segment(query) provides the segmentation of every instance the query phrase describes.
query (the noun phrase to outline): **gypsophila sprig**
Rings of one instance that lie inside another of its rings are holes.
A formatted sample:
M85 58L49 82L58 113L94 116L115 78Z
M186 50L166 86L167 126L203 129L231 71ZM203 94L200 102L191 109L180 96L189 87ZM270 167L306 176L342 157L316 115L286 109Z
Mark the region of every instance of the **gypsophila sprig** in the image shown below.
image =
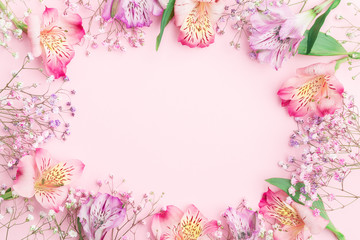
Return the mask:
M323 198L328 210L334 210L345 207L360 198L360 192L349 185L346 180L353 174L359 174L360 164L360 126L358 109L354 102L354 97L344 93L344 101L343 108L338 110L332 115L327 115L323 118L317 117L312 117L304 119L299 118L295 118L298 128L290 138L290 146L297 148L301 148L303 152L301 156L290 156L286 162L282 161L279 164L283 169L292 173L291 183L294 187L297 183L302 183L305 185L301 189L300 201L311 206L312 201L318 200L318 194ZM312 199L307 201L306 195Z
M64 85L68 79L66 77L62 83L56 82L52 82L52 78L43 74L41 69L35 68L29 66L32 58L28 55L26 56L20 69L12 74L11 78L0 88L0 124L2 133L0 139L0 145L1 167L13 177L9 170L15 169L19 159L42 144L54 138L65 140L70 133L70 125L67 121L68 119L64 116L75 116L75 109L72 105L70 96L72 95L71 91L64 88ZM25 78L27 71L39 71L39 81L30 84ZM48 82L44 81L48 78Z
M84 17L84 21L88 24L85 37L86 54L90 55L92 50L94 50L101 46L105 47L109 51L118 51L122 52L126 51L125 43L127 42L129 46L137 48L144 44L144 31L139 27L127 28L125 23L116 19L112 18L105 20L102 16L104 10L105 0L94 2L79 0L81 1L71 1L67 0L65 3L67 7L64 12L65 14L70 11L75 12L83 12L89 17Z

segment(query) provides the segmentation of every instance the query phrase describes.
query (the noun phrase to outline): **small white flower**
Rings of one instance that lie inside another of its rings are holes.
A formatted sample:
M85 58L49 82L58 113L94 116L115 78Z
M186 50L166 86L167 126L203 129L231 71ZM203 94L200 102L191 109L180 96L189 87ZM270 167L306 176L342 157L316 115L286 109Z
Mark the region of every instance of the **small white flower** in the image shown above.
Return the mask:
M28 57L30 61L34 60L34 57L32 53L30 51L27 55L27 57Z
M48 77L46 81L49 82L49 83L54 81L55 77L52 75L49 77Z
M32 231L32 232L36 231L36 225L31 225L30 227L30 231Z
M1 221L4 217L1 213L0 215L0 219Z
M70 237L75 238L78 236L77 232L73 230L70 230L68 233Z
M39 214L40 218L45 218L46 217L46 213L44 211L40 211Z
M30 214L29 214L26 219L26 221L30 221L34 220L34 216Z
M52 208L50 211L49 209L48 215L49 217L54 218L55 216L55 212Z
M13 208L11 207L7 207L6 209L6 213L12 214L13 212Z

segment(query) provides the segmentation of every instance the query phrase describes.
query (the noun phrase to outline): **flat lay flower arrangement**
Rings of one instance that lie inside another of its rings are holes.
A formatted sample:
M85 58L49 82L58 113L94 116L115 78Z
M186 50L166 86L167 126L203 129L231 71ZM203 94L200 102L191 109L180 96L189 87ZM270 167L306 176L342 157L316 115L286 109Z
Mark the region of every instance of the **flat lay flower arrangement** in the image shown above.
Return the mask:
M360 27L346 16L336 15L336 8L342 2L338 0L326 0L315 4L309 1L235 0L235 2L218 0L137 0L63 1L64 11L39 3L43 10L42 15L34 15L25 1L1 1L0 2L0 43L2 54L10 54L17 60L18 54L12 42L29 41L31 46L19 69L6 81L2 81L0 92L0 116L1 134L0 138L1 174L12 180L10 184L2 184L0 196L0 221L1 239L10 239L13 228L20 225L27 225L27 230L21 239L155 239L159 240L242 239L308 239L328 228L340 240L347 236L334 226L326 211L343 209L360 198L360 193L347 188L347 179L360 169L360 116L351 91L342 84L336 73L339 68L346 67L354 73L353 80L357 78L356 68L360 57L360 43L356 39L360 34ZM249 206L245 200L234 207L224 206L222 215L215 219L210 219L193 204L183 209L173 205L162 206L160 201L164 194L144 193L138 201L133 192L121 190L120 180L111 175L103 181L97 180L98 191L75 188L74 183L81 177L85 164L80 160L55 159L45 148L48 141L65 140L70 137L71 118L76 116L76 109L70 98L77 92L71 88L71 76L67 76L67 67L77 53L89 55L98 48L108 51L124 52L129 47L137 48L144 45L146 31L156 31L150 27L154 18L162 18L153 54L161 47L161 40L167 36L166 26L175 23L178 30L178 41L183 47L198 48L208 47L224 34L235 34L230 45L236 49L241 47L240 39L248 39L249 59L271 65L275 71L286 65L288 59L301 55L325 56L322 62L296 69L292 77L283 82L277 93L281 105L295 121L298 128L290 134L289 145L297 149L287 160L276 163L288 174L288 178L275 178L265 179L270 184L259 200L258 206ZM336 18L342 25L324 29L323 24L329 17ZM338 28L344 31L344 39L334 39L330 33ZM360 12L356 3L346 2L352 11L351 16ZM32 71L40 76L36 81L26 78L26 73ZM34 205L40 208L39 216L34 216ZM34 58L42 58L41 66L36 66ZM16 14L15 7L24 9L23 14ZM145 235L137 231L142 228L146 229Z

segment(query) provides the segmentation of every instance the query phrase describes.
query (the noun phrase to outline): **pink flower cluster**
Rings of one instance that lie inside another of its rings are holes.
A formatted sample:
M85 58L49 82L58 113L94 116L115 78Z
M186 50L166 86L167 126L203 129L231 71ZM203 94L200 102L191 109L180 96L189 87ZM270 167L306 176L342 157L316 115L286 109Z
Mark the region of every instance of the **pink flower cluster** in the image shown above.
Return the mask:
M295 118L298 128L290 138L290 146L302 149L302 153L300 157L291 157L285 162L280 162L280 165L283 169L292 173L292 184L303 183L304 187L301 190L301 198L305 204L305 194L309 195L313 201L317 199L318 194L329 200L328 205L330 209L342 208L350 202L357 199L360 193L358 192L353 192L346 188L345 179L360 167L360 156L359 152L360 146L360 130L359 115L352 96L345 94L343 107L335 111L334 114L321 117L316 116L303 119ZM312 205L309 201L308 205Z

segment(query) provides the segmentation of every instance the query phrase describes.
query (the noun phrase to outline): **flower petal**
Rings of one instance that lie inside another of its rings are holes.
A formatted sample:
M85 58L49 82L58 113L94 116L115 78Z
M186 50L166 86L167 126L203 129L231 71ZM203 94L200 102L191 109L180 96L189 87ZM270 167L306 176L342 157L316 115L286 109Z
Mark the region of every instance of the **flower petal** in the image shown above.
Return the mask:
M139 27L150 26L151 22L148 3L146 0L122 0L121 3L121 8L123 9L123 13L121 17L121 21L122 21L126 24L127 28Z
M37 148L35 151L35 157L36 165L38 169L39 172L42 173L45 171L46 171L58 164L58 161L52 158L50 154L47 150L41 148Z
M32 47L32 53L34 57L38 57L40 56L42 51L40 43L40 35L41 21L39 17L31 15L25 19L26 24L27 22L28 28L27 34L31 43Z
M186 17L184 22L182 23L178 40L180 42L184 45L186 45L192 48L195 47L206 47L213 43L215 38L215 32L210 17L210 12L209 3L205 3L199 2L191 11ZM175 5L175 17L178 12L186 12L191 4L181 5L177 3ZM177 24L178 23L179 19L176 19ZM185 8L187 10L181 10Z
M58 10L54 8L48 8L46 7L45 11L43 13L43 25L45 28L50 26L55 23L58 19Z
M43 54L44 63L46 71L51 75L54 75L55 78L59 78L65 76L66 76L66 67L67 65L75 55L75 52L72 46L65 41L61 36L54 34L50 34L53 36L49 36L48 40L45 40L46 43L43 45L45 50Z
M52 209L56 211L57 213L59 210L59 206L66 200L68 193L68 188L66 187L58 187L56 188L49 188L35 189L35 197L38 202L46 209Z
M292 205L296 210L304 222L307 228L310 230L311 234L318 234L323 231L329 222L329 221L320 216L315 217L313 214L312 210L310 208L300 204L293 202Z
M69 13L65 16L62 16L59 20L58 25L65 30L66 34L66 39L67 43L71 45L78 44L81 40L85 34L85 31L82 25L82 19L80 15L78 14L73 14Z
M309 76L320 75L334 75L335 73L335 71L336 61L333 61L329 63L318 63L310 65L304 68L301 68L297 69L296 73L299 75Z
M14 181L13 189L21 196L23 197L30 198L35 194L34 186L36 174L36 169L34 157L35 156L29 155L22 157L19 162L17 171L16 178Z
M151 229L153 234L157 240L163 240L165 235L166 236L170 235L172 230L179 225L181 219L184 214L180 209L175 206L171 205L170 205L165 208L165 209L154 215L152 221L151 225Z

